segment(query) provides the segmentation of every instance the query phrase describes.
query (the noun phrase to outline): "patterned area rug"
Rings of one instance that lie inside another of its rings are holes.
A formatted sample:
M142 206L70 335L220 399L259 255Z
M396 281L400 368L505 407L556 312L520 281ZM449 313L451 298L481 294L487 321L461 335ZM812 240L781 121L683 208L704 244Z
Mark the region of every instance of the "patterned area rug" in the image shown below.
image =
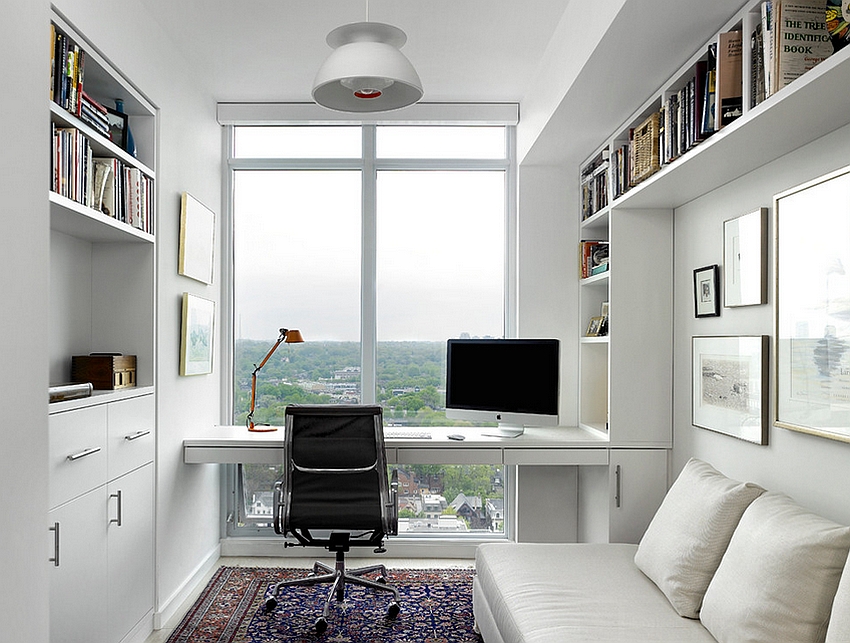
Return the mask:
M282 588L278 595L278 606L268 613L264 604L264 595L269 585L281 580L305 576L305 570L281 568L221 567L195 602L166 643L307 643L317 641L337 643L482 643L473 629L472 598L472 570L445 569L433 570L389 570L389 581L399 589L401 596L401 613L393 620L386 619L386 609L393 595L356 586L347 586L345 602L334 605L328 620L328 629L322 635L315 633L314 624L330 585Z

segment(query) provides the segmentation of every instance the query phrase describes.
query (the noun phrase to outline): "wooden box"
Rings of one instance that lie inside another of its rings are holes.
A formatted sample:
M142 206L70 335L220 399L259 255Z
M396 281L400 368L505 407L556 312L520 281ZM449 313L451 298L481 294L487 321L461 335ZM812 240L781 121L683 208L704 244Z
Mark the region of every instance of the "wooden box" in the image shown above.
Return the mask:
M136 355L97 354L82 356L72 356L71 376L72 382L91 382L95 390L111 390L127 388L136 386Z

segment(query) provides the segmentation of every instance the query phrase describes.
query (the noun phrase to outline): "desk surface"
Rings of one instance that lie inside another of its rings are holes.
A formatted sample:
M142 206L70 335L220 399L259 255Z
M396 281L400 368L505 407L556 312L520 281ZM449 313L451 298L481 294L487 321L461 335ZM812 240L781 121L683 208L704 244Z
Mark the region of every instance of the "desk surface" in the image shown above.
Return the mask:
M389 438L385 441L389 463L432 464L608 464L608 441L604 436L576 427L527 428L522 435L512 438L487 436L483 434L487 429L459 427L425 427L432 435L431 439ZM183 440L184 462L188 464L213 463L238 463L279 464L283 462L284 431L250 432L243 426L213 426ZM449 434L462 434L466 438L461 441L449 439Z

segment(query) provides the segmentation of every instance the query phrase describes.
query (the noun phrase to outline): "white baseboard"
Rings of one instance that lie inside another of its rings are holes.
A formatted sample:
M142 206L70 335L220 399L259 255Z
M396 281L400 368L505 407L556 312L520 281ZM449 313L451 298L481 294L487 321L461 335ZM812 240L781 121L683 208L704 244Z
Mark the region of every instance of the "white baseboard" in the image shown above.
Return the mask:
M185 602L192 597L200 584L211 570L215 568L221 555L222 547L220 543L210 552L176 590L168 598L161 602L159 609L153 614L153 628L159 631L174 616Z

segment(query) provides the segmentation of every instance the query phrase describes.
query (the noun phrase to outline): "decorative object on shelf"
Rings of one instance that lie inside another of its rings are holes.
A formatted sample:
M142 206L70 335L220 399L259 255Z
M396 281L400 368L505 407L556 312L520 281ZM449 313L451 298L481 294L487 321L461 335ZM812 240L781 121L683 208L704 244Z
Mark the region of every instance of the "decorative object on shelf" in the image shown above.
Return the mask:
M695 317L707 317L720 315L720 302L718 294L719 280L719 269L718 265L714 264L694 270L694 287Z
M601 332L603 324L606 320L603 316L595 316L590 319L586 331L586 337L593 337L602 336L608 333L606 328L606 333Z
M206 284L212 284L213 280L215 229L215 213L187 192L183 192L181 200L180 235L178 273Z
M265 425L255 425L253 418L255 408L257 375L280 345L282 343L303 343L304 339L299 330L295 329L291 329L281 328L279 336L274 344L260 363L256 365L252 373L250 409L246 419L246 425L249 431L262 432L274 431L278 428Z
M631 139L630 148L633 171L631 177L632 186L636 185L656 172L660 169L659 136L659 113L655 112L650 115L636 128L630 132Z
M180 376L207 374L212 372L215 308L215 302L184 292L182 302L182 328L181 337Z
M784 192L774 197L776 288L774 301L776 326L775 422L777 426L850 442L850 300L850 207L846 198L850 190L850 166Z
M91 382L95 390L115 390L136 387L136 367L137 359L135 355L123 355L119 353L105 353L104 352L72 357L71 368L71 378L73 382Z
M399 28L383 23L369 22L367 0L366 7L366 21L344 25L332 30L328 35L326 41L334 50L319 69L313 82L312 97L319 105L342 112L377 112L398 109L411 105L420 100L423 94L422 84L413 66L400 50L407 40L406 34Z
M826 0L826 27L830 35L834 52L837 52L850 42L850 1L846 0Z
M128 119L127 115L113 108L106 107L107 113L107 119L109 131L109 139L116 145L122 149L126 149L127 145Z
M129 126L129 118L124 111L124 101L121 99L115 99L115 108L118 113L125 115L124 124L124 143L121 147L135 158L137 155L137 151L135 141Z
M734 307L767 304L767 207L755 211L724 222L724 307Z
M769 336L710 337L692 337L692 425L761 445L768 444L768 364Z
M49 386L49 401L50 403L81 398L90 397L93 392L93 385L90 381L83 383L75 383Z

